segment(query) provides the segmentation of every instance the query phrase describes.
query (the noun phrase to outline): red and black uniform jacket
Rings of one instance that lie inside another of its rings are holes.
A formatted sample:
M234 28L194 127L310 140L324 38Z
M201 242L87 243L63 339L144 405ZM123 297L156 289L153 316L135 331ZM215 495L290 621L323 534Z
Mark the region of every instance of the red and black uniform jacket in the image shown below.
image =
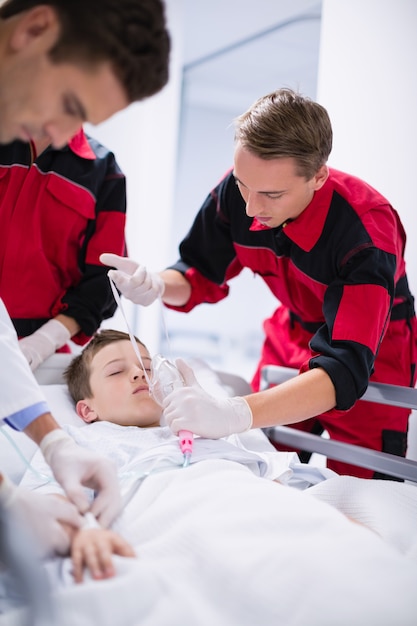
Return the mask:
M34 146L18 141L0 147L0 293L19 336L28 336L50 319L61 313L74 318L82 330L72 339L77 343L84 344L106 318L113 316L116 307L107 276L108 268L100 264L99 257L103 251L125 255L126 179L111 152L81 130L67 146L58 150L50 147L38 156L34 155Z
M413 328L410 359L415 363L415 341L416 323L412 297L407 284L404 259L405 234L398 215L385 198L363 181L331 168L329 178L300 216L284 226L270 229L246 215L244 201L236 186L232 172L228 173L207 197L188 234L180 245L180 259L172 268L182 272L192 285L192 295L184 307L169 307L186 312L201 302L214 303L226 297L229 289L227 282L245 267L260 275L282 305L264 325L267 337L262 358L264 363L290 364L273 356L279 353L282 341L294 341L294 351L298 351L297 328L309 337L310 343L306 343L305 361L298 364L301 370L317 367L325 369L335 385L337 400L336 411L347 411L366 390L381 343L390 324L402 319ZM387 366L396 369L395 343L402 341L402 334L397 332L396 340L387 347L393 362ZM283 309L294 327L290 332L282 329ZM408 369L406 384L411 384L415 374Z

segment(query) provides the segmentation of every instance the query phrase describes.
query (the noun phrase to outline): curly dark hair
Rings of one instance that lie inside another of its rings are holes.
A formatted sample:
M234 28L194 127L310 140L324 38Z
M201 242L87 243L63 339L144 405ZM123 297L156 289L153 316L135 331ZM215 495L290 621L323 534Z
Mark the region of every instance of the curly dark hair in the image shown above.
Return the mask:
M129 102L139 101L153 95L162 89L168 81L169 71L170 38L166 27L165 6L162 0L6 0L0 7L0 19L5 20L24 11L32 9L39 5L49 5L56 11L61 25L61 35L48 54L53 62L73 62L81 66L92 66L104 61L109 61L117 78L125 89Z

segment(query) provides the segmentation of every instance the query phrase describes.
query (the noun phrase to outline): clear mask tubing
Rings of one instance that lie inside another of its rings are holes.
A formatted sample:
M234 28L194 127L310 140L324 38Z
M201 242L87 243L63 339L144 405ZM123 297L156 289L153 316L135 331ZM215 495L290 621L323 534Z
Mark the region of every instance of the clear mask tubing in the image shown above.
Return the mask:
M149 387L149 393L161 407L165 398L171 391L185 385L184 379L174 364L160 354L155 355L151 360L151 378L148 376L141 357L137 342L131 330L121 302L119 294L110 276L109 280L115 300L123 316L131 343L141 365L147 382ZM190 463L193 445L193 434L186 430L178 432L179 440L179 444L184 458L183 467L187 467ZM168 344L169 343L166 325L164 319L164 326Z

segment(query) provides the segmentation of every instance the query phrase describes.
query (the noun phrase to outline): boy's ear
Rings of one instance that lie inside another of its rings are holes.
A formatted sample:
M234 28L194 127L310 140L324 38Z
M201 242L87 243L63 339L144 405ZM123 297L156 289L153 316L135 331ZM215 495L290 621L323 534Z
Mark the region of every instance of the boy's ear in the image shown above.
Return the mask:
M40 5L25 12L20 18L11 36L10 43L11 47L16 51L22 49L39 37L44 37L48 50L58 37L60 26L59 20L56 11L50 5Z
M90 423L97 420L98 416L94 409L91 408L86 400L78 401L75 408L78 415L82 419L87 423Z

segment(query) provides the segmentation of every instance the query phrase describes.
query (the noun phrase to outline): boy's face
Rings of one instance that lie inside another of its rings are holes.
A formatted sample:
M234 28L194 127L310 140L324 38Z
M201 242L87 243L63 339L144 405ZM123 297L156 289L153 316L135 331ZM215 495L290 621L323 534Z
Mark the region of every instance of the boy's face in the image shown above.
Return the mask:
M125 426L139 426L144 427L159 426L162 409L152 398L149 394L149 388L141 365L129 340L122 340L106 345L93 358L90 365L90 385L93 397L77 402L77 413L87 422L98 421L106 421ZM150 378L150 367L151 359L149 353L142 345L138 344L139 351L148 376Z
M46 141L57 148L64 146L85 121L97 124L105 120L129 104L121 84L117 79L109 62L102 62L94 67L77 65L73 62L55 64L48 58L48 53L59 37L60 27L58 19L52 7L41 6L10 19L14 27L0 61L0 143L6 143L15 139L41 141Z

